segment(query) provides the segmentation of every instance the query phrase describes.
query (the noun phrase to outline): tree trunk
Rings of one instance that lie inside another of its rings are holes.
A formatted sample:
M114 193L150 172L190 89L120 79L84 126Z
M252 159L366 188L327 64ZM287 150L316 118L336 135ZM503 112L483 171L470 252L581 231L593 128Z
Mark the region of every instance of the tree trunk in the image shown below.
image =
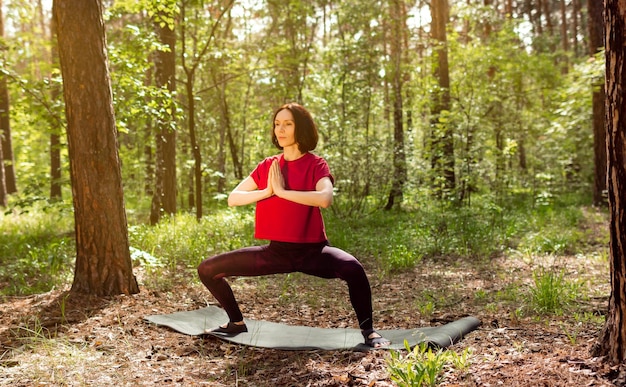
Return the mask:
M162 114L156 126L156 185L153 197L150 220L152 225L158 223L162 212L168 215L176 214L176 132L173 128L175 107L174 99L168 98L163 101ZM175 56L176 34L173 27L163 21L162 14L154 20L160 42L170 50L159 50L155 55L155 79L157 87L167 89L171 96L175 89Z
M193 177L194 185L193 196L194 202L193 204L196 210L196 219L199 220L202 218L203 210L202 179L202 157L199 145L196 136L195 103L194 93L193 89L194 83L194 72L187 72L186 90L188 103L188 119L190 142L194 163L194 168Z
M580 13L581 5L580 0L573 0L572 25L571 33L572 37L573 51L574 57L578 57L580 54L578 34L579 32L579 18L581 17Z
M121 172L109 71L107 65L106 39L102 14L102 4L100 0L54 0L53 11L56 20L61 69L63 80L66 109L68 146L75 218L75 228L77 253L74 280L71 291L99 295L130 294L139 292L138 284L132 273L127 226L123 195Z
M592 122L594 143L594 163L595 167L593 193L593 204L602 207L607 205L605 194L607 187L607 165L606 142L605 117L605 97L604 80L600 80L598 84L594 85L594 89L592 97L592 109L593 118ZM588 0L587 2L589 17L589 54L592 56L596 55L600 49L604 48L603 29L604 22L603 15L603 7L602 2L595 0Z
M50 197L51 201L62 201L62 188L61 181L62 177L61 138L62 129L58 120L52 117L50 121L51 130L50 135ZM50 22L51 36L53 42L51 52L51 62L58 65L58 47L55 43L57 40L57 35L55 19L53 17ZM56 83L52 83L51 94L51 100L56 101L60 97L61 91L59 87Z
M546 0L537 0L537 5L536 3L535 9L536 13L534 18L535 22L535 26L536 36L540 36L543 35L543 26L542 22L543 14L543 1L548 1ZM529 8L529 12L532 13L532 8L533 7Z
M15 173L12 140L10 125L10 120L9 107L10 109L8 87L5 75L0 75L0 140L2 151L0 161L0 167L3 167L3 178L5 186L4 192L5 196L17 192L16 176ZM4 17L2 11L2 1L0 0L0 39L4 39Z
M626 120L623 114L626 110L626 100L622 92L626 86L626 68L624 47L626 43L626 0L605 0L604 7L605 11L606 87L606 117L608 168L608 198L610 213L610 264L611 290L607 320L598 342L593 348L594 356L606 356L607 361L613 364L619 364L626 360L626 231L626 218L625 214L626 196Z
M446 28L449 15L449 9L448 0L433 0L431 3L432 33L436 46L433 50L433 66L434 75L438 82L438 89L433 92L433 106L431 115L432 141L431 151L432 155L431 163L434 173L434 187L441 198L445 192L450 193L455 187L454 153L453 132L443 116L450 110L450 86L448 56Z
M11 147L10 142L10 137L9 102L9 96L6 78L2 75L0 75L0 138L1 142L0 151L0 173L0 206L7 206L7 197L10 192L8 188L9 184L9 175L8 171L12 169L12 160L8 160L4 155L8 148Z
M546 28L549 35L549 36L553 36L554 35L554 31L550 6L550 0L543 0L542 4L543 8L543 17L545 18L546 24Z
M570 50L569 40L568 35L568 30L567 9L565 0L561 0L560 3L561 24L560 28L561 36L561 45L563 52L561 56L562 59L561 68L562 73L566 75L569 70L569 59L567 55Z
M200 59L208 46L199 54L198 52L187 53L187 24L183 22L180 30L182 47L180 60L186 77L185 83L185 87L188 110L188 129L190 145L194 164L193 170L189 177L189 186L188 203L196 212L196 219L201 220L203 212L203 201L202 188L203 184L202 173L202 156L197 139L196 120L196 103L194 89L195 78L198 62L194 60L189 67L186 61L188 57ZM182 20L186 20L187 16L187 5L184 1L181 6L181 14ZM192 46L195 50L198 44L196 35L191 33Z
M0 208L4 208L6 207L8 203L6 186L5 177L5 170L3 160L3 153L1 145L0 148Z
M405 149L403 117L403 89L404 77L402 68L403 56L403 44L404 36L403 31L406 27L404 14L400 0L392 0L390 5L391 11L392 38L391 41L391 58L393 65L392 91L393 111L393 164L392 183L385 210L391 210L396 202L401 202L403 197L403 187L407 179L407 171Z

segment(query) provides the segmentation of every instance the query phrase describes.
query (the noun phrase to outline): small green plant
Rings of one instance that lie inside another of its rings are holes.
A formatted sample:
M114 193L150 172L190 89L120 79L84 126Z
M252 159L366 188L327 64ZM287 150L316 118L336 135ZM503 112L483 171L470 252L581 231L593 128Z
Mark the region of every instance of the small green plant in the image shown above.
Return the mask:
M572 326L570 330L566 324L560 323L559 325L568 339L571 345L576 345L578 338L579 333L581 329L580 330L580 325L577 324L573 326Z
M474 300L478 302L484 301L487 300L488 296L487 292L483 289L479 289L474 292Z
M296 273L288 273L283 276L283 280L281 284L279 300L282 304L287 304L292 301L296 294L294 290L294 278Z
M429 318L433 313L435 309L435 305L433 301L432 300L428 300L428 301L419 302L417 306L420 313L424 318Z
M412 268L422 259L422 255L415 251L411 248L403 244L399 244L392 247L387 260L385 261L387 270L392 272L395 271L399 271Z
M388 369L391 379L400 387L407 387L436 386L443 381L443 372L447 367L466 372L470 364L470 356L471 352L467 349L460 355L452 351L448 351L441 349L434 349L429 347L428 343L422 343L411 349L406 340L404 344L407 351L407 355L403 357L399 351L391 351L388 363Z
M471 359L472 351L467 347L461 354L451 351L449 352L451 359L453 368L461 372L468 372L469 368L471 364Z
M573 313L574 320L579 323L595 325L596 327L600 328L605 322L606 317L604 315L586 311L584 312L577 312Z
M558 314L575 299L577 291L576 286L565 280L565 276L563 272L556 272L552 270L538 269L533 272L533 285L530 290L530 297L529 301L531 308L540 314Z

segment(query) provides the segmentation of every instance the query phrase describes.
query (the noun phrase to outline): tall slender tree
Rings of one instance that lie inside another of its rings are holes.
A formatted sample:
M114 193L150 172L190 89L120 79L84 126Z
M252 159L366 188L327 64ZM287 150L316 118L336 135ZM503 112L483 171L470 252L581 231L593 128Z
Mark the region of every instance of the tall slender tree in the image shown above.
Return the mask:
M193 196L193 200L196 212L196 217L198 220L202 217L203 207L203 197L202 190L203 182L202 155L199 143L196 125L196 104L195 83L197 72L202 62L215 44L216 31L223 16L227 14L235 0L229 0L224 9L222 9L211 27L210 33L204 41L197 41L197 33L188 33L188 27L185 20L187 13L187 9L190 4L186 1L182 2L181 13L183 21L181 24L181 40L182 48L180 57L185 76L184 84L186 95L188 114L188 126L191 149L194 162L193 183L194 181ZM199 48L196 52L188 51L188 35L191 35L193 38L190 50Z
M626 231L626 154L626 118L623 114L626 110L626 100L623 91L626 86L626 53L624 49L626 42L626 0L604 0L606 70L606 115L608 170L608 198L610 213L610 224L609 228L610 240L610 267L611 289L607 319L598 342L593 351L595 356L605 356L608 361L613 364L623 363L626 359Z
M126 215L125 211L115 118L114 114L103 17L103 8L101 0L53 0L53 14L57 27L60 63L63 79L63 90L66 108L68 146L75 221L76 263L72 292L101 295L130 294L139 292L138 284L132 272Z
M430 5L432 22L431 32L434 44L433 53L433 72L437 82L437 88L432 93L431 128L431 161L434 174L434 186L439 195L452 191L455 187L455 177L454 142L452 129L447 121L446 116L450 109L450 83L446 26L449 18L449 5L448 0L433 0Z
M12 137L10 122L10 105L8 87L6 77L0 73L0 141L2 149L2 154L0 160L0 165L4 170L3 172L5 184L5 194L11 194L17 192L17 185L14 164ZM2 0L0 0L0 39L4 38L4 16L2 12Z
M162 99L161 114L156 123L156 187L153 195L150 218L151 224L156 224L160 220L162 212L168 215L176 214L177 183L176 178L176 132L174 124L176 106L173 95L176 89L175 77L176 71L176 33L174 28L175 4L170 1L168 8L159 3L158 11L154 15L154 23L159 40L164 48L157 50L155 57L155 76L156 86L167 91L166 96Z
M593 85L592 106L592 121L594 145L594 163L595 169L593 191L593 204L597 206L602 206L606 205L606 199L604 195L607 187L607 165L606 142L605 117L605 90L604 79L600 79ZM603 28L604 24L603 15L603 6L602 2L595 0L587 0L589 19L589 54L593 57L604 47L603 34Z
M50 197L51 201L60 201L62 198L62 186L61 182L62 176L62 162L61 151L62 147L61 138L61 134L63 129L58 119L51 114L50 123L51 127L50 134ZM50 60L55 67L58 66L58 51L56 25L55 20L53 17L50 21L50 35L52 40ZM57 83L52 81L51 84L51 101L55 101L60 97L61 93L60 87Z
M0 207L6 207L8 203L7 195L7 188L6 184L5 175L4 163L2 155L2 148L0 145ZM0 76L0 108L1 110L4 103L3 99L9 99L7 87L6 80L3 76ZM2 121L5 120L4 116L7 116L6 120L8 120L8 114L0 114L0 125L2 125ZM2 139L2 134L0 131L0 142Z
M405 145L403 114L403 88L404 80L403 67L404 30L406 27L406 13L404 7L404 1L396 0L389 1L390 14L392 22L391 35L392 89L393 113L393 165L392 184L385 210L393 209L394 203L402 201L403 196L403 187L407 179L407 171Z

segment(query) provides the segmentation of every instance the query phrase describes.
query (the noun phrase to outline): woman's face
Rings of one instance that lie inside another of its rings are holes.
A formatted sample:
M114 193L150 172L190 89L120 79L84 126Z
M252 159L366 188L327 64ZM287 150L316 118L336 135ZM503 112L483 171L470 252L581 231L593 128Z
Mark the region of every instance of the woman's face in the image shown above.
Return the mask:
M274 123L274 133L277 139L279 144L283 149L292 146L297 146L295 139L295 124L293 116L290 110L286 109L283 109L276 115Z

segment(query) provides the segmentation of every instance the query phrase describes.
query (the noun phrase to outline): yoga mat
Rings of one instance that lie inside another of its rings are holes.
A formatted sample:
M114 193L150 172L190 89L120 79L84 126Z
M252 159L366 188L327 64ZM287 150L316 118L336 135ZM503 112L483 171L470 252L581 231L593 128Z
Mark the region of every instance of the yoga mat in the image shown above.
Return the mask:
M260 320L245 319L249 331L233 336L215 333L211 335L230 342L250 346L287 350L309 350L313 349L330 350L338 350L349 349L362 351L372 349L364 344L360 330L348 328L321 328L291 325ZM382 335L393 343L383 349L405 349L404 340L408 341L411 348L421 343L425 342L434 347L445 348L457 342L480 325L480 321L474 317L465 317L442 326L407 329L377 330ZM146 316L144 320L161 326L165 326L187 335L205 335L205 329L211 329L228 321L227 315L221 308L214 306L191 311L176 312L171 314Z

